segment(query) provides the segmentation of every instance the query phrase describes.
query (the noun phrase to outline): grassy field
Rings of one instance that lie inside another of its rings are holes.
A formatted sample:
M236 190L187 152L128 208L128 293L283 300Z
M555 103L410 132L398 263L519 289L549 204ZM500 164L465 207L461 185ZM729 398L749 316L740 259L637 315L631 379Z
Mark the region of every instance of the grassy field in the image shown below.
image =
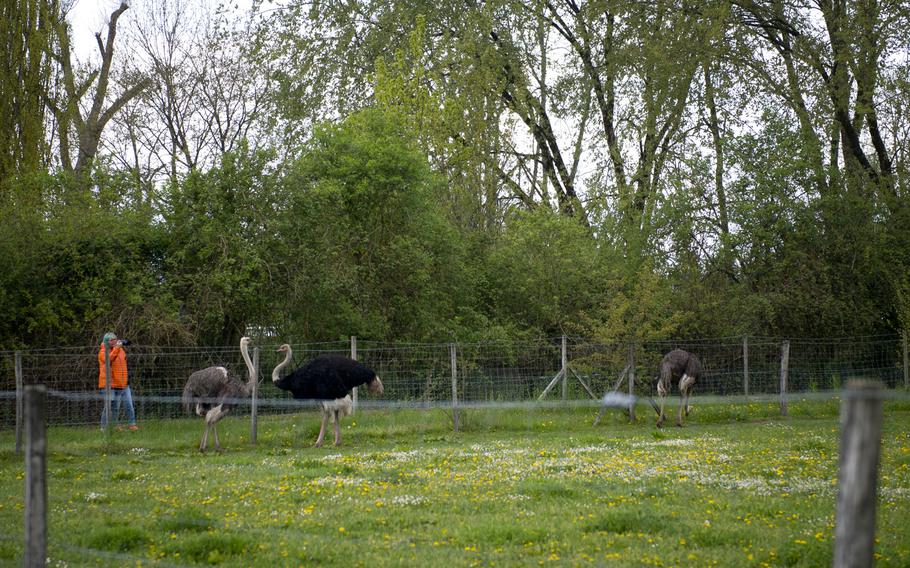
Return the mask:
M363 411L345 421L343 447L312 448L319 424L317 412L260 418L258 446L249 445L249 420L231 416L222 422L221 437L226 453L201 455L197 450L203 421L141 422L141 431L103 434L96 428L54 428L49 431L49 566L163 566L193 564L231 566L587 566L828 566L832 557L837 483L838 401L790 403L790 418L782 419L775 404L697 406L686 428L657 430L643 407L640 422L628 425L620 412L609 413L597 428L592 426L596 408L465 411L462 432L452 433L450 417L442 410ZM886 402L876 553L878 566L910 566L910 403ZM22 552L23 458L14 454L11 432L0 435L0 565L19 565Z

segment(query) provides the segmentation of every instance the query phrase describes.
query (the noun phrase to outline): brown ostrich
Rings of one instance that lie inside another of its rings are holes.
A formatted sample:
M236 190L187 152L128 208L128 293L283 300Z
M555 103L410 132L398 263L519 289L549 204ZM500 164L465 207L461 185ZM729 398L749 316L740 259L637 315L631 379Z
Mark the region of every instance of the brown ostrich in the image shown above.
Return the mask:
M247 367L249 378L246 383L222 366L213 366L192 373L188 379L183 391L182 400L185 411L189 411L191 406L195 401L195 413L204 417L206 427L199 448L203 453L206 449L210 429L214 436L215 451L221 452L216 425L236 404L237 399L249 397L256 381L256 371L249 356L248 347L251 340L248 336L240 339L240 350Z
M690 409L688 399L693 386L702 373L701 364L695 355L680 349L675 349L664 356L660 365L660 374L657 384L657 389L660 400L660 406L658 414L657 427L662 427L665 418L664 411L665 402L670 390L671 381L679 379L680 405L677 421L677 426L683 427L683 412L687 417Z

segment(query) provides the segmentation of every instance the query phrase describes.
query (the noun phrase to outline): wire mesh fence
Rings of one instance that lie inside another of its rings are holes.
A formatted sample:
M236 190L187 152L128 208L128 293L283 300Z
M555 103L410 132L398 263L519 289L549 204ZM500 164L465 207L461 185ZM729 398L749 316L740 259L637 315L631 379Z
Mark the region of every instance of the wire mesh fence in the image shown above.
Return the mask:
M539 400L590 401L616 390L627 392L630 377L634 377L632 395L651 396L662 355L678 347L697 355L704 370L695 388L698 395L731 396L780 395L782 373L788 374L788 394L834 391L852 377L872 378L891 389L908 387L907 340L901 336L840 339L790 339L786 355L779 338L745 337L628 343L602 343L582 338L555 338L544 340L461 344L400 344L347 341L293 344L293 361L284 373L323 353L353 356L375 370L383 380L384 392L380 402L390 406L432 406L534 402ZM0 352L0 428L13 428L17 412L17 388L32 384L46 384L49 394L47 415L48 425L98 425L104 404L103 389L99 389L98 347L76 348ZM167 348L134 344L127 347L130 382L138 417L164 419L186 416L178 401L188 376L195 370L219 364L244 381L247 373L238 346L206 348ZM275 343L257 346L259 413L294 412L290 394L272 385L271 376L281 356ZM250 413L249 406L240 405L233 414Z
M761 398L772 400L781 395L782 373L787 375L789 393L796 396L814 393L826 400L839 395L840 387L856 376L876 380L904 401L908 384L907 348L905 338L893 336L831 340L740 337L680 341L603 343L583 338L560 337L543 340L487 343L394 344L362 341L292 344L293 360L283 374L321 354L352 355L380 374L385 390L379 399L360 393L364 414L345 420L345 442L362 449L401 435L436 452L436 441L449 442L452 424L440 419L440 407L459 428L459 408L491 408L460 414L463 430L484 431L485 424L524 434L578 429L578 420L592 416L576 407L598 407L604 394L617 391L643 397L650 395L662 356L676 347L692 352L700 358L704 371L696 386L697 396L718 398L721 405ZM192 371L220 364L245 381L247 371L238 346L211 348L166 348L138 345L127 346L131 385L143 432L97 433L104 402L96 347L0 353L0 423L5 430L17 423L17 391L26 385L47 385L45 416L48 426L64 426L50 435L59 450L49 473L58 484L93 476L120 488L139 481L146 490L154 477L142 469L160 458L173 470L156 494L160 507L159 518L146 524L147 534L179 534L171 548L157 549L158 558L149 558L140 547L123 552L106 544L113 538L130 539L132 533L121 533L99 521L88 536L74 538L62 531L48 533L48 557L59 559L58 565L89 563L103 565L182 565L176 553L186 554L198 543L192 537L220 524L203 513L212 496L194 486L175 497L167 487L181 477L222 475L231 482L231 495L251 496L269 490L281 493L284 476L267 487L237 480L236 475L273 467L278 456L294 470L308 468L328 472L305 489L321 489L319 483L356 482L335 466L336 454L300 455L291 450L312 445L320 422L315 413L303 419L286 415L314 405L311 401L298 401L272 384L271 374L283 356L276 343L261 343L253 354L261 383L257 389L258 411L262 416L260 450L251 451L235 464L227 462L209 470L196 461L171 461L197 444L203 431L202 420L191 420L179 401L182 390ZM70 493L54 493L66 507L47 511L52 524L60 522L63 509L90 509L105 519L119 519L130 511L129 500L76 483ZM248 446L249 423L235 418L254 412L249 400L240 402L219 426L229 456ZM0 558L14 558L26 547L21 536L0 534ZM265 540L273 536L265 528L245 526L237 531L244 543ZM714 406L715 415L725 419L724 406ZM204 563L212 559L203 555L186 561ZM798 447L814 447L815 437ZM210 546L234 546L219 540ZM619 412L612 420L627 421ZM580 436L587 445L591 433Z

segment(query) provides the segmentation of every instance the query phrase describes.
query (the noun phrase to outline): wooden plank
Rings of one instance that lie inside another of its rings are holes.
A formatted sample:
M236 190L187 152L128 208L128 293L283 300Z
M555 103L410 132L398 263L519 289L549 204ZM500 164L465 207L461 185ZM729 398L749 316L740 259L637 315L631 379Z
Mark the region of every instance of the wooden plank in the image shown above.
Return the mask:
M749 395L749 385L750 380L749 373L749 351L748 336L743 335L743 389L745 397Z
M110 348L106 342L104 348L105 376L106 381L104 390L105 394L104 403L104 416L107 418L102 426L105 432L110 432L112 426L113 418L111 415L112 395L111 388L111 379Z
M22 453L22 434L24 419L24 392L23 388L24 382L22 368L22 355L21 351L15 351L15 370L16 392L16 415L15 448L16 454Z
M903 334L903 365L904 389L910 389L910 356L908 356L908 335L906 331Z
M561 339L561 369L562 376L561 393L563 402L567 400L568 381L567 364L567 352L566 337L564 334Z
M358 356L357 351L357 340L356 336L350 336L350 358L356 361ZM358 387L354 387L352 390L352 416L357 409L358 405Z
M789 351L790 345L790 341L784 341L782 345L781 352L780 386L780 398L781 416L788 416L787 392L788 388Z
M457 388L457 351L455 343L450 344L450 358L452 381L452 397L453 419L454 431L459 432L459 414Z
M543 400L550 391L561 379L565 374L563 369L558 372L545 389L540 395L538 400Z
M251 391L251 436L250 440L252 445L257 445L258 429L258 387L259 365L259 359L260 351L258 347L253 350L252 364L253 362L254 375L251 379L252 388Z
M631 342L629 349L628 375L629 395L630 396L629 411L630 422L635 422L636 418L635 413L634 393L635 383L635 344Z
M591 397L591 398L596 400L598 398L593 392L589 386L581 376L577 374L570 366L568 369L577 380Z

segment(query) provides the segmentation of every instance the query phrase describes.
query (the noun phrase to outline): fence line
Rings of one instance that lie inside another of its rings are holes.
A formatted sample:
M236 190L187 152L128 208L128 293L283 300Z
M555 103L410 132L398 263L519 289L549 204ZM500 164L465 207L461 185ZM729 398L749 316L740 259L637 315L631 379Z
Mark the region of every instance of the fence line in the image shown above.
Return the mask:
M836 391L850 378L860 376L877 380L890 389L907 388L906 337L882 336L846 339L790 339L785 369L782 356L784 342L777 338L736 336L724 338L663 341L606 343L573 337L539 340L478 343L387 343L359 340L294 344L295 366L321 353L352 355L378 372L385 386L383 401L393 404L430 406L442 403L453 409L476 403L523 403L537 400L543 394L566 401L590 400L618 390L627 380L629 396L651 396L661 355L676 347L696 353L705 371L695 387L697 396L740 397L778 395L785 413L787 397L799 394ZM139 415L144 418L172 418L184 416L179 405L156 402L162 397L179 397L188 376L197 369L221 364L243 378L246 372L238 347L182 348L133 345L127 347L131 386ZM0 428L11 428L21 418L21 388L26 385L45 384L52 392L97 393L98 360L96 347L0 352L0 392L20 392L16 399L0 396ZM102 410L101 401L92 397L53 398L47 409L49 425L98 424ZM277 345L260 344L259 376L265 378L257 391L256 404L272 412L293 411L294 407L270 403L289 399L289 394L274 387L268 378L278 360ZM548 394L548 384L561 381L560 395Z

